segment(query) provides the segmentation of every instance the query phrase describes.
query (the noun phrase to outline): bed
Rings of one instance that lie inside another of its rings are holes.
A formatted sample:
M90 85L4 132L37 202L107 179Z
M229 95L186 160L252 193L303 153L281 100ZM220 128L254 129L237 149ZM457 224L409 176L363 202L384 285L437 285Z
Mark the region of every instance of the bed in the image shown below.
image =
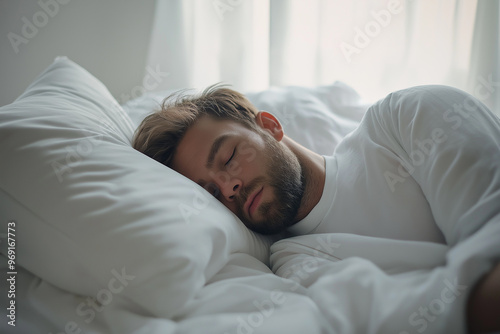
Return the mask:
M377 238L342 233L269 237L248 231L236 217L196 184L133 149L131 145L134 130L145 115L155 109L168 92L148 93L121 106L97 78L67 58L59 56L26 90L13 104L0 108L0 155L1 271L14 279L1 281L1 309L6 313L0 323L1 333L365 333L466 333L465 321L461 314L472 283L491 268L493 261L500 259L500 219L490 225L475 240L452 249L445 244ZM369 107L353 89L339 81L330 85L312 88L300 87L272 88L262 92L248 92L247 96L260 109L272 112L280 119L287 134L303 145L321 154L330 155L345 136L356 128ZM444 270L452 263L454 270Z

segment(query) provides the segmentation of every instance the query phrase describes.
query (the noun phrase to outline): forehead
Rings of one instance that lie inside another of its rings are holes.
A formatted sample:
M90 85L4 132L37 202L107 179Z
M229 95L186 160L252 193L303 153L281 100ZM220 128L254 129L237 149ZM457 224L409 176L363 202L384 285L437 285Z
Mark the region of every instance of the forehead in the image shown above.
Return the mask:
M200 171L204 169L212 145L217 138L224 135L228 135L234 137L241 137L247 135L252 131L236 121L230 120L220 120L207 116L203 116L194 123L186 132L184 136L179 143L173 159L172 168L189 178L195 180L201 177Z

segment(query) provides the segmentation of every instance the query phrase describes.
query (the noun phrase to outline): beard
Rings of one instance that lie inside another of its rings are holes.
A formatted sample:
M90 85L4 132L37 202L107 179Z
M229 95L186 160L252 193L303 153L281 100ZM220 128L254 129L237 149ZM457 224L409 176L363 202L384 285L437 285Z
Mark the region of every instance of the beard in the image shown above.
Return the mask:
M266 151L263 155L268 158L265 162L267 172L267 176L259 177L253 180L241 190L240 195L237 200L237 215L248 228L256 232L263 234L273 234L281 232L295 223L295 218L297 215L305 190L305 179L303 169L296 155L286 146L281 144L265 132L261 134L266 145ZM261 185L269 185L273 191L274 195L274 200L267 202L262 202L257 211L265 218L260 221L252 221L246 217L243 207L249 195Z

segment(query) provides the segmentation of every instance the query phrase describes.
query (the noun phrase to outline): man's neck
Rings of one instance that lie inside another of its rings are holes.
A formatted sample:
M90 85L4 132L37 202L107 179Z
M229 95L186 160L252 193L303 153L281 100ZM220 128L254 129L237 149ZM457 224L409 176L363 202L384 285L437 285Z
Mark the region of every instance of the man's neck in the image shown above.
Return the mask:
M288 137L285 136L282 141L297 157L303 169L305 181L305 188L304 193L299 210L295 219L295 223L305 218L316 205L317 205L321 198L325 184L326 172L324 157L308 149L297 143Z

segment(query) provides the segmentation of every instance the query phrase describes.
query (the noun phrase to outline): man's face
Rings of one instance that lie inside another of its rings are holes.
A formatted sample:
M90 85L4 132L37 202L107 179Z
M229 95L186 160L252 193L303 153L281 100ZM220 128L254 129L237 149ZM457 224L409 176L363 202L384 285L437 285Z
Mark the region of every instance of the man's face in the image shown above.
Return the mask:
M267 234L280 232L294 223L304 191L304 184L301 166L295 154L279 141L281 137L274 135L272 131L266 129L270 123L259 124L263 128L256 132L235 121L215 119L204 115L190 127L179 144L173 160L172 168L202 186L218 199L241 219L247 227L258 232Z

